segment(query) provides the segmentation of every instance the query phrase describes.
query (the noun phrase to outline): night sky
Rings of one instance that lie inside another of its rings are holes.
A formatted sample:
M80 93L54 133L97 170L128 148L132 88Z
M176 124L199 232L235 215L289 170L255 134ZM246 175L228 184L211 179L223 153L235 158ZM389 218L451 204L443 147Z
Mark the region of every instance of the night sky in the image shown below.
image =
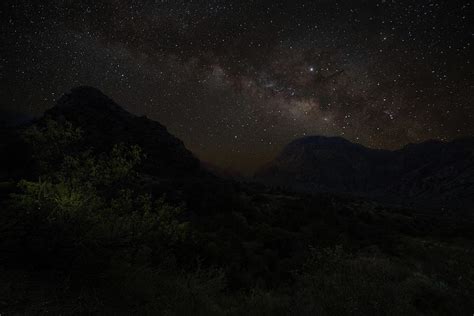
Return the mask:
M162 123L202 160L247 172L270 159L289 141L305 135L341 136L370 147L396 149L408 143L432 139L448 140L474 134L473 5L466 1L394 1L335 1L329 0L295 1L161 1L110 0L106 1L53 0L49 1L1 1L0 103L3 109L37 115L54 105L54 101L74 86L85 85L97 87L131 112L145 115Z

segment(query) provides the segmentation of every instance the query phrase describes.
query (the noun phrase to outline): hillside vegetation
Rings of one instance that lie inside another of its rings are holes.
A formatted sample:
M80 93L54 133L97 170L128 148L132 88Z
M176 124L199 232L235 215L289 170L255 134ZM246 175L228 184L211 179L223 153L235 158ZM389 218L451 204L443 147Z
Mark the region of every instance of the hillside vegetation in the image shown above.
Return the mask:
M150 155L160 155L128 140L107 137L99 148L88 137L88 129L63 118L48 115L27 127L5 130L1 145L11 156L3 162L1 185L0 243L0 313L7 315L131 314L146 315L450 315L470 315L474 309L474 258L472 213L387 207L373 201L328 194L299 194L251 183L239 183L223 180L194 169L188 175L177 177L172 170L158 171L150 164Z

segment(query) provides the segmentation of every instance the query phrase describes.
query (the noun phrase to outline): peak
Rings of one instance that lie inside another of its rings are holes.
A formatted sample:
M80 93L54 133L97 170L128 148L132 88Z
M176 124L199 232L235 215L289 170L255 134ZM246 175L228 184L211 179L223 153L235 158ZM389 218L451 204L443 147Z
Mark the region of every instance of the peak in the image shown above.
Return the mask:
M105 94L97 88L89 86L79 86L71 89L70 93L71 95L80 96L93 96L101 98L107 98Z
M93 87L82 86L73 89L61 97L55 106L46 112L43 119L66 120L83 131L83 143L97 151L108 150L116 144L122 143L132 145L138 145L148 157L143 163L143 168L155 176L180 176L185 177L189 175L193 176L200 172L198 160L187 150L182 142L167 131L165 127L158 122L143 117L139 117L127 111L99 90ZM39 124L44 123L39 120Z
M124 110L113 101L113 100L106 96L103 92L96 88L87 86L80 86L74 88L69 92L65 94L59 99L57 103L57 107L62 108L88 108L105 109L119 111Z

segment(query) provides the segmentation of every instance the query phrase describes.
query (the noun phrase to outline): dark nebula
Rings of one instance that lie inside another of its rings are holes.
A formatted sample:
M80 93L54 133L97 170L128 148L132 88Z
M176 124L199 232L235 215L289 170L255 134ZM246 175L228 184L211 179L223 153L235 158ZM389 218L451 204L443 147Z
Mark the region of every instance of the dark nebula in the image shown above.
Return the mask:
M0 100L2 109L37 116L52 105L65 92L78 85L96 86L132 113L145 115L162 123L200 158L211 163L248 172L270 159L289 141L305 135L341 136L373 148L399 148L407 143L433 139L447 140L474 134L472 98L474 94L473 8L469 1L397 1L393 0L339 1L320 0L304 1L189 1L167 0L145 1L125 0L91 1L54 0L50 1L1 1L1 43L0 78L2 86Z

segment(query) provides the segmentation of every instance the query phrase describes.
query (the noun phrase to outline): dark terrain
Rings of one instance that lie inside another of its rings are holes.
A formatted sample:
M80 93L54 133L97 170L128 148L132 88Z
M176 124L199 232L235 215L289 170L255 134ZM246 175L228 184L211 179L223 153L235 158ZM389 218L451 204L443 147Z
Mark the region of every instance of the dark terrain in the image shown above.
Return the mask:
M414 205L418 207L447 207L463 209L474 209L474 138L458 139L450 142L430 141L417 144L409 144L399 150L394 151L370 149L338 137L313 136L298 139L287 145L276 159L257 172L256 178L264 182L307 192L323 192L342 193L363 196L402 205Z
M0 138L1 157L0 184L0 314L11 315L107 314L228 315L471 315L474 310L473 198L474 194L473 139L461 139L448 143L432 142L410 145L393 152L369 149L340 138L310 137L293 141L277 159L258 173L256 182L224 179L208 171L181 142L157 122L130 114L95 88L79 87L64 96L41 118L15 127L4 126Z

